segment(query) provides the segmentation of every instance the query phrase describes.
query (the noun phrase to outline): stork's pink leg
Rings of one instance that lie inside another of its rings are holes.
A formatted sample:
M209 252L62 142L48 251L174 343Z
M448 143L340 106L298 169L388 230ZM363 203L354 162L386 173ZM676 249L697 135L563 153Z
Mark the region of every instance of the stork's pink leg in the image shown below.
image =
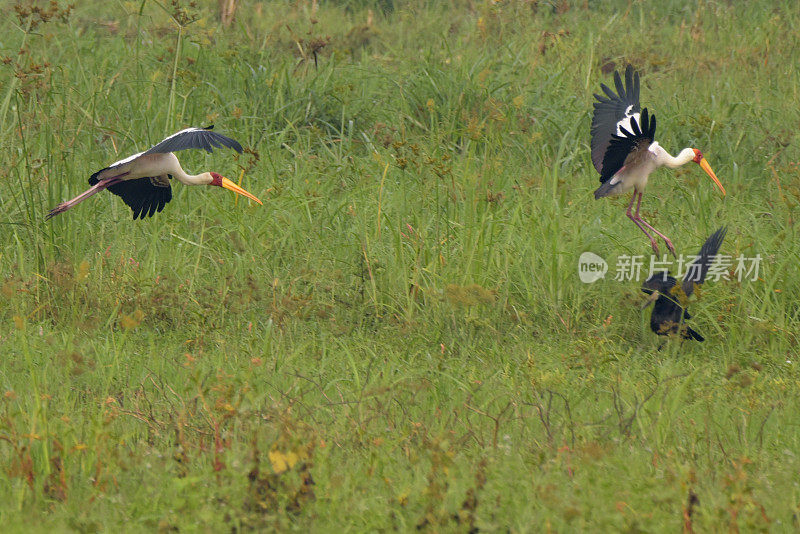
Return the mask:
M638 205L637 208L637 216L632 215L632 209L634 201L638 193L634 190L633 194L626 213L627 215L639 228L649 239L652 247L655 253L659 254L658 246L656 240L650 235L642 224L645 221L641 221L638 217ZM639 201L641 201L641 194L639 194Z
M64 212L97 193L102 191L111 186L121 181L121 178L129 173L124 173L124 174L102 180L84 192L72 199L61 203L57 206L49 211L44 220L48 220L57 215Z
M677 257L676 252L674 247L671 241L668 237L661 233L640 217L639 212L642 197L642 193L638 193L638 200L635 215L636 219L646 226L649 229L660 237L664 240L669 250L676 259ZM657 249L655 253L658 253Z

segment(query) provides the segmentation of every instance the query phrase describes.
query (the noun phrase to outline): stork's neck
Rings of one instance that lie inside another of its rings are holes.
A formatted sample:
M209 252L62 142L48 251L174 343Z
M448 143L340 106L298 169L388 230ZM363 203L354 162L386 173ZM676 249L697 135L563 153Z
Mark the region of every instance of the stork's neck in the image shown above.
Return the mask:
M684 148L675 158L668 153L663 148L659 147L661 153L659 154L657 159L659 163L669 168L676 168L682 166L691 161L696 157L695 153L692 148Z
M160 156L159 164L161 172L172 175L176 180L185 185L208 185L214 180L209 171L195 175L187 173L182 167L174 153L167 153Z
M179 166L173 174L173 177L183 184L186 185L207 185L212 184L213 178L209 172L206 172L195 175L188 174Z

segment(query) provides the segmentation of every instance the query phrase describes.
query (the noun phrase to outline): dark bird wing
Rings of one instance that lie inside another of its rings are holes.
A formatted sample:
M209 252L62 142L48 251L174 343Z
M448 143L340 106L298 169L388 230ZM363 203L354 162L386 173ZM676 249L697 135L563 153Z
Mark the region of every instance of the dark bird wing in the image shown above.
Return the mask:
M625 83L624 87L619 73L615 71L614 78L617 94L603 83L601 87L606 96L596 94L594 95L598 102L594 103L594 111L591 128L591 151L592 161L597 171L603 175L607 175L604 159L613 135L621 135L620 126L629 129L631 117L638 117L641 110L639 100L639 74L635 72L632 66L628 65L625 72Z
M155 177L145 177L137 179L123 181L108 187L109 191L121 198L133 211L133 219L149 217L163 210L164 206L173 199L168 174ZM97 176L102 170L90 176L89 182L92 186L99 182Z
M685 325L683 321L691 318L689 311L682 307L679 301L672 293L677 281L665 271L654 274L646 280L642 287L642 291L649 294L658 291L658 297L651 313L650 327L653 332L660 335L680 334L683 339L693 339L700 342L704 341L704 337L700 333ZM727 230L726 227L721 227L705 241L696 260L690 264L681 283L681 288L688 298L694 291L694 284L702 284L724 239Z
M635 166L642 163L644 159L650 157L648 150L653 141L656 128L656 120L655 115L650 116L646 107L638 117L630 117L630 129L620 125L620 134L612 134L603 159L600 181L604 184L625 166Z
M213 125L205 128L188 128L174 134L166 138L145 152L144 155L158 153L168 153L188 149L203 149L208 152L212 152L213 148L221 148L226 147L234 149L239 153L243 151L242 146L236 141L226 136L216 133L212 131Z
M701 248L696 260L689 265L681 283L684 292L688 297L693 293L695 284L702 284L710 267L713 263L724 239L727 231L727 227L721 227L708 238Z

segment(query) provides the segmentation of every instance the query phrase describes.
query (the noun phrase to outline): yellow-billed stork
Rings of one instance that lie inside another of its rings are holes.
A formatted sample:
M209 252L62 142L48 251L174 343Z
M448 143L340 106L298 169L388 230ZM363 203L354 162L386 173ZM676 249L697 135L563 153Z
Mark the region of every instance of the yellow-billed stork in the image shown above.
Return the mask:
M595 94L594 111L591 128L591 155L593 164L600 175L601 186L594 192L595 199L624 193L634 189L626 214L649 238L654 251L658 254L658 244L648 229L664 240L670 252L675 256L675 250L671 240L658 231L640 217L639 212L643 193L650 174L659 167L676 168L693 161L703 169L725 195L725 190L701 152L693 148L685 148L675 158L655 141L656 119L654 114L649 114L647 108L642 110L639 103L640 83L638 73L628 64L625 73L625 86L618 71L614 75L616 93L603 83L601 87L606 96ZM634 201L637 200L635 213L631 213Z
M185 185L205 185L218 186L228 189L262 204L260 200L228 179L214 172L204 172L193 176L185 172L173 152L186 149L203 149L211 153L213 148L229 147L242 154L242 147L237 141L212 131L213 125L205 128L188 128L169 136L146 151L138 153L116 162L105 168L92 174L89 180L90 188L73 199L63 202L48 212L46 220L71 208L95 194L106 189L119 197L133 210L133 219L149 217L162 210L172 198L170 179L174 178Z

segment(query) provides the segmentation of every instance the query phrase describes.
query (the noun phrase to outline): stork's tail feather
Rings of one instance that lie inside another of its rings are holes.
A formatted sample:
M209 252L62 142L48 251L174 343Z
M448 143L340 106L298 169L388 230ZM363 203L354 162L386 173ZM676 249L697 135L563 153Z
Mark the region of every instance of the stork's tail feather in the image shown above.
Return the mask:
M95 185L100 181L98 177L100 173L106 170L108 168L105 168L92 174L88 180L88 184L89 183L91 187Z
M594 195L595 199L602 198L611 195L616 187L620 182L614 183L610 183L613 181L609 180L604 183L596 190L595 189Z

